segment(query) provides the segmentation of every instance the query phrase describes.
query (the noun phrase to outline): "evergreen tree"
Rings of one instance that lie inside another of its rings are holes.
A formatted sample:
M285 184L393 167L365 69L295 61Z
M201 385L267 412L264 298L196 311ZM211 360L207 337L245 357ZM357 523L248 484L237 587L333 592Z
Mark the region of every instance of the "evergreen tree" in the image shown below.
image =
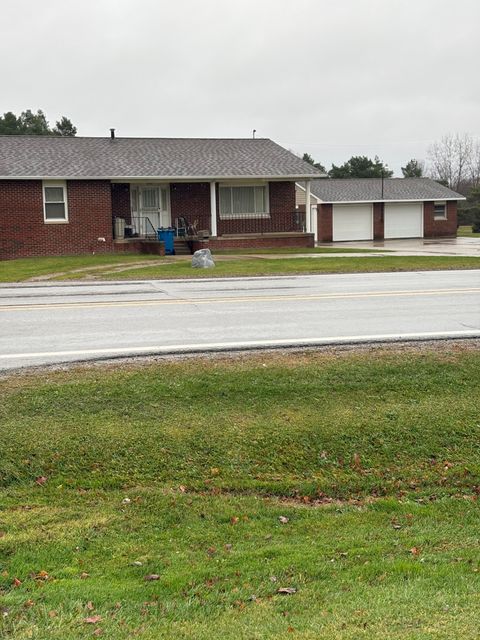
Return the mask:
M407 178L414 177L422 177L424 170L424 163L415 159L411 159L406 165L406 166L401 168L403 177Z
M318 169L324 173L326 173L326 170L324 166L320 163L315 161L311 155L307 153L304 153L302 159L306 162Z
M383 177L388 178L394 174L376 155L373 161L369 158L365 156L352 156L347 162L340 166L332 164L332 168L329 172L330 178L379 178Z
M35 113L29 109L20 114L18 117L12 112L7 112L0 116L0 135L43 135L76 136L77 129L70 120L64 116L57 122L55 128L51 129L45 115L41 109Z

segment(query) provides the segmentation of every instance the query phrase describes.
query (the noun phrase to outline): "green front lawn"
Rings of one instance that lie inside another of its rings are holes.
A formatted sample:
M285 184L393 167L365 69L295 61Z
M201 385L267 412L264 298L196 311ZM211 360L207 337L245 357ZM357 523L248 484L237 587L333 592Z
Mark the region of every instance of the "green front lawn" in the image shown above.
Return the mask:
M220 256L214 269L191 269L189 256L175 258L152 256L125 255L121 256L94 256L28 259L0 262L0 282L25 282L37 277L53 280L103 280L225 277L314 274L319 273L351 273L426 270L459 269L473 269L480 268L480 258L459 256L374 256L356 257L352 256L338 257L321 256L317 257L281 257L274 255L262 258L243 256L236 257Z
M362 257L278 258L225 259L217 261L214 269L192 269L188 261L160 262L145 267L112 272L105 270L100 274L103 279L144 279L226 277L312 274L331 273L355 273L459 269L480 269L480 257L442 256L366 256Z
M110 255L92 255L27 258L12 260L0 261L0 282L19 282L35 278L67 273L79 278L93 275L99 269L134 263L144 262L150 260L158 260L158 256L150 255L134 255L130 254Z
M71 371L13 376L0 380L2 445L0 457L0 589L2 613L0 637L71 640L101 635L106 638L253 639L288 638L473 639L478 637L480 570L479 538L480 418L480 351L445 345L440 350L376 350L361 352L250 355L235 359L210 358L142 365L88 367ZM289 596L277 593L279 587L297 590Z

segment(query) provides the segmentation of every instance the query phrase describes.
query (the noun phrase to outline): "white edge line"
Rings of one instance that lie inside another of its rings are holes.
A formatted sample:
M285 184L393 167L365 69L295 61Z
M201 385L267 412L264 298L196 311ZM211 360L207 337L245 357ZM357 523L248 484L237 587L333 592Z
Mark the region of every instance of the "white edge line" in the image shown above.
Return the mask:
M72 350L49 352L20 353L0 355L0 359L8 360L28 358L82 356L86 357L95 355L102 356L114 355L121 356L127 356L147 354L168 354L211 351L222 351L277 347L289 347L302 346L378 342L388 341L417 340L433 338L442 339L465 337L480 338L480 329L478 330L465 330L415 333L346 336L316 338L231 342L179 345L169 345L137 347Z

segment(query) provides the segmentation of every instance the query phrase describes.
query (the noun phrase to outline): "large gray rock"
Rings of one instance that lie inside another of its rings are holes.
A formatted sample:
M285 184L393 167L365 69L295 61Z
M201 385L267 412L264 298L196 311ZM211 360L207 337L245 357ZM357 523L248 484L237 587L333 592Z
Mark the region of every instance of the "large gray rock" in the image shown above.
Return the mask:
M210 249L202 249L198 250L193 254L191 266L194 268L210 268L215 267L215 265Z

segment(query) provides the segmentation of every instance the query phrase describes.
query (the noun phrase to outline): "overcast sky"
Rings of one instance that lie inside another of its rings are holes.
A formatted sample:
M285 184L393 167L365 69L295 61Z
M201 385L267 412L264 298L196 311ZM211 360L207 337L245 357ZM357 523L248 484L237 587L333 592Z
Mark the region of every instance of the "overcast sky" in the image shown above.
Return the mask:
M268 137L299 153L306 151L329 168L331 163L341 164L352 155L378 155L399 173L401 165L413 157L424 158L429 144L449 132L467 132L480 138L480 84L478 71L480 55L480 0L471 0L143 0L2 0L0 31L0 112L42 108L51 122L66 114L78 128L78 135L92 136L107 135L110 126L121 136L210 137L250 137L255 128L259 137Z

